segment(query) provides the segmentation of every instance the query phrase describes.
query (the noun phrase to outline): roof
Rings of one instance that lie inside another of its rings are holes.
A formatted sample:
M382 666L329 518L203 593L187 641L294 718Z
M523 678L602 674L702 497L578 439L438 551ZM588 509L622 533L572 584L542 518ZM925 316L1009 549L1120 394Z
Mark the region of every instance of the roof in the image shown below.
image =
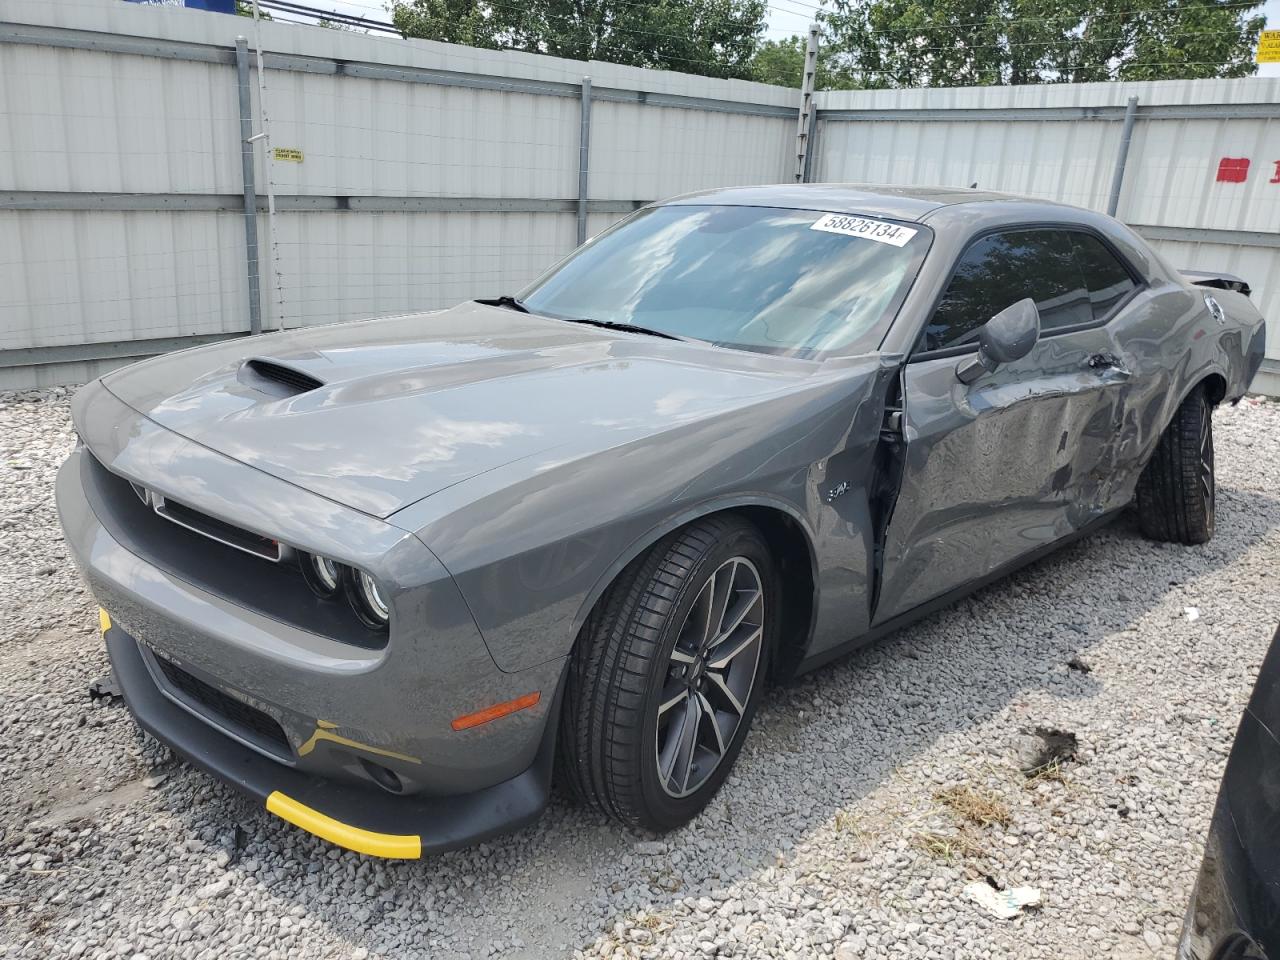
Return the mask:
M765 206L789 209L808 209L839 213L855 213L901 220L917 221L934 211L946 206L979 202L1022 200L1011 195L965 188L859 184L812 183L723 188L675 197L664 204L687 205L713 203L718 205Z

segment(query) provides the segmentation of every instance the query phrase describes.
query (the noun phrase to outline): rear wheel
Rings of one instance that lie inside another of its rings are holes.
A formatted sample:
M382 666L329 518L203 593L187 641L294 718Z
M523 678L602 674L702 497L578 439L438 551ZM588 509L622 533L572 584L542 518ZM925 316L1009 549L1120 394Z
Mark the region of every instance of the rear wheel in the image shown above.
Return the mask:
M697 522L667 538L624 571L602 599L586 625L570 664L561 729L562 768L577 794L601 810L625 822L662 832L692 820L718 790L737 756L758 703L779 608L776 576L766 543L753 525L728 515Z
M1215 481L1212 427L1212 407L1203 388L1198 388L1182 402L1162 436L1154 454L1140 478L1137 491L1137 506L1140 525L1144 534L1152 539L1187 544L1207 543L1213 536L1215 520Z

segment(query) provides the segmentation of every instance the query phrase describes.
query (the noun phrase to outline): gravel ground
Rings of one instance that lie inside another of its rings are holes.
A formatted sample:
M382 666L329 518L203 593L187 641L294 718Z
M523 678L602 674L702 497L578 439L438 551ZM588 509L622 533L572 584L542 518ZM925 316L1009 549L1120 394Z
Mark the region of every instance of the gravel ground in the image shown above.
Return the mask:
M635 836L558 799L538 826L498 842L423 862L385 863L337 850L260 812L138 735L123 708L90 701L85 688L106 669L93 605L69 565L51 503L55 469L71 445L65 392L51 391L0 398L0 957L331 957L756 956L865 958L1171 958L1231 736L1280 610L1280 405L1251 400L1217 415L1218 537L1206 547L1180 548L1145 542L1130 517L905 632L768 696L736 772L711 809L693 825L663 839ZM993 920L961 893L967 883L989 877L998 885L1038 887L1043 903L1011 921ZM1075 735L1074 756L1029 779L1020 771L1041 741L1037 728Z

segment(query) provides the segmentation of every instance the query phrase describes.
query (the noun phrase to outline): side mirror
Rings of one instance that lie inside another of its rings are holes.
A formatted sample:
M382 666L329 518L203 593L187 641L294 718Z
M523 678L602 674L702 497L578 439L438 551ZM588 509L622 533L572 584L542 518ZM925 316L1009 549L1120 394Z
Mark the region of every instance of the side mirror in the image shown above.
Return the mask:
M962 359L956 367L957 378L964 384L972 383L985 373L993 371L1001 364L1020 359L1029 353L1037 341L1040 333L1040 320L1037 307L1032 299L1025 298L1002 310L981 327L978 334L979 349L976 355Z

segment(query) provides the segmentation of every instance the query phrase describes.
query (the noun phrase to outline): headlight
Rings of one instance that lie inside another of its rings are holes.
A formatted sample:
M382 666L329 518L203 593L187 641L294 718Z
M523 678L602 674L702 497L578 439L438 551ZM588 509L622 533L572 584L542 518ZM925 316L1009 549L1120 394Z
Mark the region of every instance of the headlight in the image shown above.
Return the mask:
M299 551L297 555L300 569L307 584L318 597L325 600L332 600L344 595L359 619L367 626L373 629L383 629L389 624L389 606L377 582L368 574L323 556Z
M362 571L354 571L352 598L357 613L372 626L385 626L389 620L389 607L378 586L371 576Z
M304 577L311 588L320 597L328 599L334 597L340 588L343 572L343 567L334 561L320 555L302 554L299 559Z

